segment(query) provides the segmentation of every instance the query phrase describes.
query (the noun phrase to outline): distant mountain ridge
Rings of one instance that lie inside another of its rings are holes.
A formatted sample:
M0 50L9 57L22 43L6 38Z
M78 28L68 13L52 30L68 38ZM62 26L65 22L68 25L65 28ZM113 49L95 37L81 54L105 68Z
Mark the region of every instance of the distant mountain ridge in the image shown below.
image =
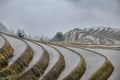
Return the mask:
M6 27L0 22L0 32L2 32L7 33L8 31Z
M78 42L82 44L120 44L120 29L118 29L106 27L98 26L100 27L88 28L82 29L76 28L65 33L65 39L66 37L65 41L68 42Z

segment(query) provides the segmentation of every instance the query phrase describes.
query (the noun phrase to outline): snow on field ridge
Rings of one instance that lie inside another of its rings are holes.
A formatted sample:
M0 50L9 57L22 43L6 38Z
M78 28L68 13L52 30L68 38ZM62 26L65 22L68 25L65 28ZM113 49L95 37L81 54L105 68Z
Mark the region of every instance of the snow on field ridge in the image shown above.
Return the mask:
M120 59L120 51L113 50L105 49L90 49L89 47L89 49L100 53L104 55L110 60L114 67L114 70L112 74L108 80L120 80L120 61L119 63Z
M81 49L77 48L73 48L69 47L69 48L74 50L81 54L85 59L87 66L85 73L80 80L88 80L90 76L92 76L93 73L104 63L105 59L105 58L99 55L92 52Z
M79 63L80 61L80 56L77 54L71 51L70 51L67 49L60 47L56 46L52 46L58 49L63 55L65 60L65 68L61 74L58 78L58 80L62 80L71 73L71 71L75 69Z
M29 41L26 40L26 41L30 46L33 50L34 54L32 59L29 65L25 70L23 73L27 71L33 67L40 59L43 53L43 49L38 45Z
M38 43L41 45L47 50L50 57L49 63L48 66L43 75L43 77L51 70L49 69L53 69L51 68L56 64L59 59L59 54L56 50L51 47L44 44ZM42 78L42 77L41 76L41 78Z
M14 62L15 61L21 56L27 47L27 44L21 40L16 38L11 37L6 35L3 35L10 43L14 50L13 55L13 56L9 61L9 66L11 66Z

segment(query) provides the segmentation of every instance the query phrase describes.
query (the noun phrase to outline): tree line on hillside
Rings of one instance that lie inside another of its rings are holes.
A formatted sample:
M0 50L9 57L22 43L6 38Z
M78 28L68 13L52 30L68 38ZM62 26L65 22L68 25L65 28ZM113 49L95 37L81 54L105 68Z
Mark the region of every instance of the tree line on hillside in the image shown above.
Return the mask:
M9 29L9 34L17 36L21 38L27 38L36 40L45 41L51 41L60 42L65 40L65 35L61 32L57 32L54 36L54 37L50 39L47 37L43 35L38 36L40 35L36 36L34 36L32 37L31 35L27 35L24 29L19 29L18 28L17 33L13 33L15 32L12 30L10 31Z
M14 30L8 30L0 21L0 32L6 33L9 34L20 37L21 38L27 38L36 40L45 41L54 41L58 42L66 40L65 39L65 37L62 32L57 32L52 39L50 39L47 37L43 35L39 35L35 36L37 35L33 36L26 34L25 30L23 29L18 29L17 32L12 31Z
M53 41L60 42L65 40L65 35L61 32L57 32L53 38L50 40Z
M9 30L8 33L15 36L22 38L26 38L31 39L42 41L49 41L49 38L43 35L36 35L32 36L27 34L26 33L24 29L18 29L16 33L12 30Z

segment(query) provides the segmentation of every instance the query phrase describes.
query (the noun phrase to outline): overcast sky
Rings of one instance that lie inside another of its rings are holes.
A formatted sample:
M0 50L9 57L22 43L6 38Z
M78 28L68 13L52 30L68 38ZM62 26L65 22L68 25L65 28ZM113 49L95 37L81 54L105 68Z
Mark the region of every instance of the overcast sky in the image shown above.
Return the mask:
M94 27L98 26L102 26L111 27L120 28L120 0L0 0L0 22L1 22L9 29L17 30L19 28L25 29L25 30L28 34L37 35L42 35L42 34L46 36L52 37L56 32L60 31L65 32L76 27L83 28Z

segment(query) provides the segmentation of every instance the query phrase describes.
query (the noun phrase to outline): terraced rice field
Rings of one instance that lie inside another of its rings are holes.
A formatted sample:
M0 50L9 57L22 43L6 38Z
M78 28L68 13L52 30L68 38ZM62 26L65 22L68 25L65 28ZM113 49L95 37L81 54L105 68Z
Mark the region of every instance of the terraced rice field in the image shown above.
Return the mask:
M39 43L37 43L41 45L47 50L50 57L48 66L43 75L40 79L43 79L46 74L50 71L55 64L55 62L56 64L59 59L59 54L56 50L51 47L50 46Z
M28 71L40 60L43 53L43 52L42 48L38 45L29 41L26 41L31 47L33 50L34 54L32 60L29 65L23 72L23 74Z
M75 53L68 50L64 48L56 46L53 47L57 48L60 52L61 50L62 55L63 54L65 61L66 65L65 63L65 69L64 70L59 77L58 80L63 80L66 76L70 76L69 75L72 71L73 70L74 70L79 63L80 61L80 56Z
M20 57L27 47L27 44L23 41L19 39L15 38L5 35L3 35L9 42L14 49L13 55L14 55L9 61L9 65L7 66L10 66Z
M97 52L99 52L104 55L110 60L114 67L115 68L112 75L110 76L109 80L120 80L120 75L119 77L120 71L120 61L119 63L120 57L120 51L113 50L107 49L89 49Z
M120 56L120 52L119 50L99 49L81 48L66 47L61 45L49 43L41 42L38 41L21 38L17 38L17 37L1 33L0 40L0 80L4 80L8 79L13 80L120 80L120 62L119 64ZM7 50L6 48L7 46Z
M85 73L80 80L88 80L90 76L92 76L93 73L104 63L105 59L103 56L96 54L92 52L81 49L75 48L70 48L78 52L82 55L83 55L83 56L85 59L87 64L87 68Z

